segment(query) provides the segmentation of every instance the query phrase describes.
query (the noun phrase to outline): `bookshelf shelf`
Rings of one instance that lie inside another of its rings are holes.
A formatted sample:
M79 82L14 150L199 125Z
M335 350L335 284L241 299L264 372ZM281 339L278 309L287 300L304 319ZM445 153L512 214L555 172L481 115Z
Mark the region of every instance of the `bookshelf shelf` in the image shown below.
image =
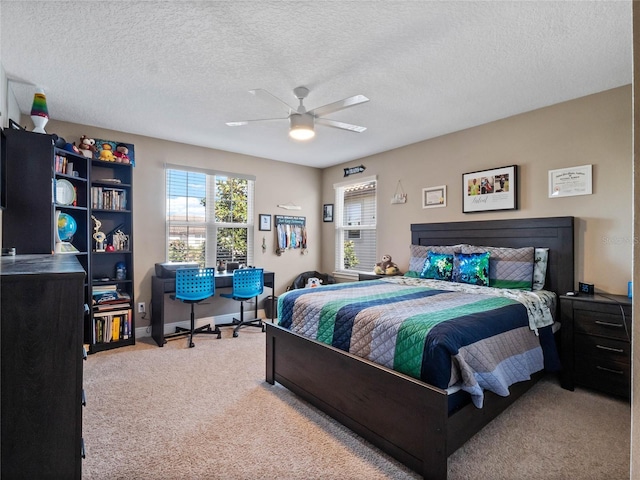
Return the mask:
M133 258L133 221L132 202L133 182L133 165L92 159L91 164L90 187L90 210L94 232L99 221L99 231L106 235L104 244L92 241L91 252L92 278L91 283L92 305L89 323L85 331L86 340L89 344L89 353L94 353L135 343L135 313L133 308L134 296ZM117 293L107 293L105 304L101 300L101 295L104 291ZM114 304L109 299L111 295L117 297ZM133 155L133 145L128 145L129 151ZM117 276L119 268L122 277Z

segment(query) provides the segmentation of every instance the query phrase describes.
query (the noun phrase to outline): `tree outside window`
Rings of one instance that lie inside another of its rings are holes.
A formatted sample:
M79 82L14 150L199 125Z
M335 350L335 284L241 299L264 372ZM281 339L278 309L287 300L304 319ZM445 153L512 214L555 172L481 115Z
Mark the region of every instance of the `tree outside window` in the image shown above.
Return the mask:
M247 264L252 263L253 195L254 180L213 173L209 174L195 171L167 169L167 240L168 260L179 262L195 262L202 266L215 266L219 260L224 262L231 261Z

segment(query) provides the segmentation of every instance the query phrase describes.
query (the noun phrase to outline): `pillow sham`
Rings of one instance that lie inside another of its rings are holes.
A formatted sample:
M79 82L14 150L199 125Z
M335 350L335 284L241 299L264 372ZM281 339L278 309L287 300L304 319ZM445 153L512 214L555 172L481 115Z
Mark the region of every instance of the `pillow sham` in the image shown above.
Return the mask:
M490 251L480 253L455 253L454 255L458 270L456 280L453 280L461 283L465 283L483 286L489 286L490 258Z
M453 255L456 252L461 252L462 244L445 246L425 246L412 244L410 247L410 259L408 272L416 272L417 276L421 274L429 251L436 253Z
M422 271L420 275L421 278L434 279L438 280L451 281L453 272L454 258L454 254L436 253L429 251Z
M540 248L536 247L534 255L534 262L533 277L532 290L537 291L544 289L546 278L548 260L549 248Z
M490 252L490 269L489 286L497 288L505 288L525 290L532 290L534 263L534 247L515 248L467 245L462 248L462 253L467 253Z

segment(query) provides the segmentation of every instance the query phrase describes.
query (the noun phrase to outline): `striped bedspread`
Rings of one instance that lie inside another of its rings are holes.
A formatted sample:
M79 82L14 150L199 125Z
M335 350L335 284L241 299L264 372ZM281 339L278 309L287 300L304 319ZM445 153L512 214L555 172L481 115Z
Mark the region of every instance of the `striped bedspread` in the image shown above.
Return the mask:
M280 325L296 333L333 346L443 389L458 384L471 395L475 405L480 408L483 402L483 391L487 389L503 397L509 394L508 386L516 382L529 379L531 374L543 369L545 364L541 340L552 335L551 327L541 324L552 323L550 309L554 306L555 296L547 291L537 296L527 292L527 299L519 302L517 291L481 287L452 289L454 284L399 277L385 279L332 285L288 291L278 299ZM538 314L548 320L532 319Z

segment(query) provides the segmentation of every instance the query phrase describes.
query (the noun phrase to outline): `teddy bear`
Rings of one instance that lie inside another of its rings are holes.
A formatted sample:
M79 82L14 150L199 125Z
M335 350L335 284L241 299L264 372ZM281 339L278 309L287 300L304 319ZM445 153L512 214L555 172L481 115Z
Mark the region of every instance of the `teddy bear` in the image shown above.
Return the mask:
M392 262L392 257L386 253L382 258L382 262L377 263L374 269L374 273L378 275L393 275L398 274L399 270L396 264Z
M83 155L88 158L93 158L94 152L96 152L95 141L94 139L86 137L84 134L80 138L79 147L78 147Z
M111 161L111 162L115 161L115 158L112 151L112 147L109 143L105 143L102 145L102 149L99 156L99 159L105 161Z
M312 277L307 280L306 288L313 288L317 287L321 285L322 281L316 277Z
M121 143L116 145L116 151L112 153L115 157L115 161L119 163L124 163L129 165L130 161L128 154L129 151L127 146Z

